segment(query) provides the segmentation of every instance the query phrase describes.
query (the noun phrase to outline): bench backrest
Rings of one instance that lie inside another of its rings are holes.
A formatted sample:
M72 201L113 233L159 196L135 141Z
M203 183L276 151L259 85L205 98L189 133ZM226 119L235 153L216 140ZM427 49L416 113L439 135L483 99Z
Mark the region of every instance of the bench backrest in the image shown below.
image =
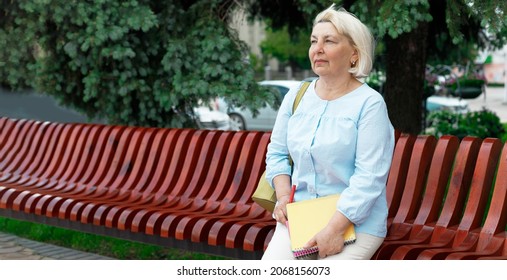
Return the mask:
M498 171L497 169L496 179L491 200L485 221L480 233L478 244L478 250L485 248L491 238L495 235L500 234L505 238L505 234L507 223L507 143L505 143L499 160Z
M425 179L428 172L437 140L432 136L417 136L412 149L411 159L410 159L402 195L399 206L390 226L391 230L396 231L397 226L406 222L410 222L414 220L421 203L422 192L424 188Z
M12 208L36 215L43 215L87 223L110 227L122 224L122 230L145 231L169 237L248 251L263 252L272 236L275 224L270 215L252 201L251 196L265 167L265 156L271 134L267 132L249 131L222 131L152 128L83 124L67 124L0 118L0 200L2 208ZM444 136L439 139L426 135L417 136L395 132L396 144L387 183L388 222L389 232L410 228L410 235L415 237L422 228L434 228L432 239L436 240L439 234L451 229L456 230L455 245L472 233L479 235L478 247L485 247L492 236L504 233L507 219L506 199L507 183L507 150L498 139L466 137L460 141L455 136Z

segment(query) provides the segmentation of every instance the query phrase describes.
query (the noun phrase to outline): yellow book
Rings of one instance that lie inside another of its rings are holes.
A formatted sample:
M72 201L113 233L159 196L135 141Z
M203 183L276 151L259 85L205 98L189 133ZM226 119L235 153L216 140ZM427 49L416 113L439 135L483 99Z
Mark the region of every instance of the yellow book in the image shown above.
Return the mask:
M303 246L313 237L326 226L336 211L336 206L339 198L338 194L297 202L287 204L287 213L289 224L289 231L291 242L291 248L296 258L301 259L308 259L315 258L318 252L318 248L303 249ZM345 233L345 245L353 243L356 238L354 226L352 223Z

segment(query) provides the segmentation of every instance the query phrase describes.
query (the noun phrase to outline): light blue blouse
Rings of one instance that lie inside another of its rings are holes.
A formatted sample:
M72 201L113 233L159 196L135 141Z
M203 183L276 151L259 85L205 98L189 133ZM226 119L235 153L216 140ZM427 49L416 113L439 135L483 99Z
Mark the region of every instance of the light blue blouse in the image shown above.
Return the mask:
M280 107L268 148L266 162L266 178L271 184L274 177L281 174L291 175L291 167L289 163L289 152L294 162L294 171L292 175L292 184L296 184L295 202L337 193L341 194L337 209L356 225L356 232L366 233L384 238L387 232L386 225L388 211L386 197L386 183L394 148L394 129L388 117L387 108L382 96L366 84L337 99L329 101L320 99L315 91L315 81L312 81L294 114L292 114L292 106L299 87L291 89L285 97Z

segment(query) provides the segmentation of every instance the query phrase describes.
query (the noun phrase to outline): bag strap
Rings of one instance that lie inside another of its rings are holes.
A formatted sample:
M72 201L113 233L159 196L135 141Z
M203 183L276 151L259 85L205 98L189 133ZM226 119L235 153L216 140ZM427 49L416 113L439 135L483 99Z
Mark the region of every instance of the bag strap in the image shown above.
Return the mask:
M298 106L301 100L307 89L311 83L312 82L305 81L301 86L297 94L293 104L292 113L294 113Z
M311 83L312 82L305 81L301 86L298 92L294 101L293 106L292 113L294 113L298 106L301 100L307 89ZM293 165L293 161L289 154L289 161L292 168Z

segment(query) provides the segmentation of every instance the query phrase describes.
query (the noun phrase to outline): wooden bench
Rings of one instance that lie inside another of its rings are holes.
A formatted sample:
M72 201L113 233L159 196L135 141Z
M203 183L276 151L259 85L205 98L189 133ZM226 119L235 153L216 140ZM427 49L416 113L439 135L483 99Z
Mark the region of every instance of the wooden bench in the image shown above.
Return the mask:
M0 123L0 215L93 233L241 259L255 259L260 258L274 224L270 215L251 201L250 197L264 168L264 157L270 134L262 132L244 132L148 128L81 124L63 124L1 118Z
M444 136L437 141L431 136L419 136L413 142L407 140L416 136L402 135L397 142L387 186L388 194L401 202L387 201L392 205L400 205L397 209L392 208L388 209L395 214L389 221L388 236L372 259L471 259L486 258L503 259L507 258L505 243L507 220L507 144L502 145L499 139L488 138L483 140L472 137L465 137L460 143L455 136ZM392 196L399 172L398 170L407 170L404 191ZM410 162L404 161L405 165L399 164L397 160L402 154L399 150L409 143L412 147L412 154Z
M259 259L273 234L275 223L269 214L253 202L250 198L265 167L265 155L270 136L269 132L242 131L238 132L182 129L149 128L84 124L67 124L0 118L0 216L42 223L102 235L240 259ZM387 186L389 211L388 224L388 237L373 258L378 259L455 258L507 258L506 233L507 150L498 139L480 139L468 137L460 141L455 136L445 136L437 140L431 136L416 136L397 133L395 150Z

